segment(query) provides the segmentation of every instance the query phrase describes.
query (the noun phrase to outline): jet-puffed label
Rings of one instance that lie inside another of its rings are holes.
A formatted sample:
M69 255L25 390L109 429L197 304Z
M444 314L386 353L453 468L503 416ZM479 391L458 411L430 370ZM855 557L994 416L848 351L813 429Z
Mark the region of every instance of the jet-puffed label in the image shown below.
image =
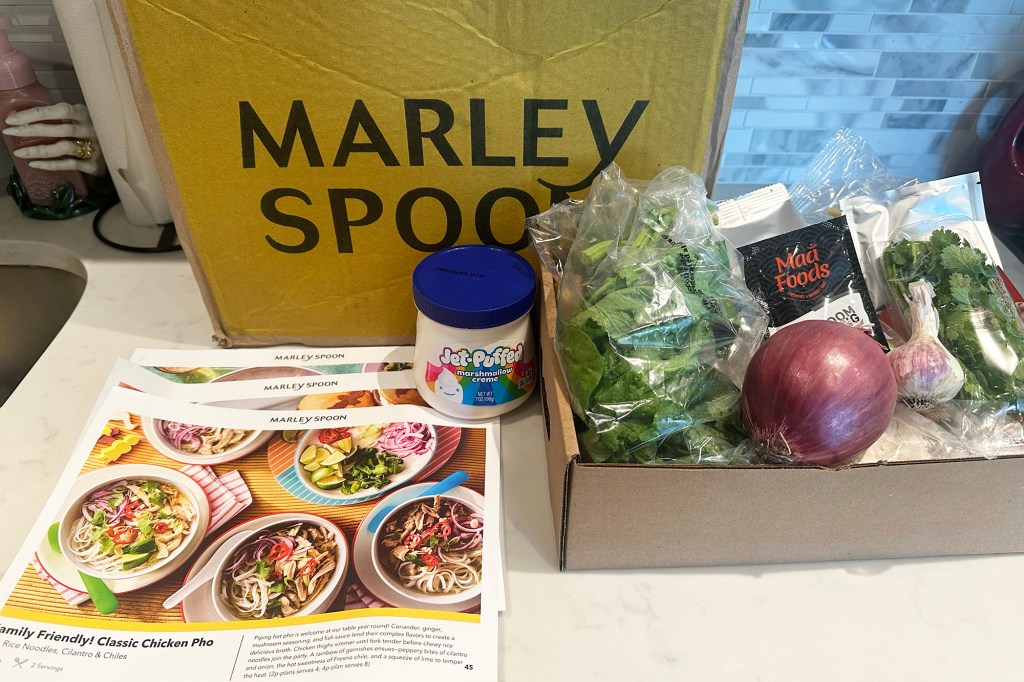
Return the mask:
M532 390L536 377L535 361L533 357L525 357L525 345L521 342L500 342L495 344L477 348L442 346L432 355L435 360L427 363L424 379L428 389L440 398L459 404L477 406L493 406L511 402L526 395Z

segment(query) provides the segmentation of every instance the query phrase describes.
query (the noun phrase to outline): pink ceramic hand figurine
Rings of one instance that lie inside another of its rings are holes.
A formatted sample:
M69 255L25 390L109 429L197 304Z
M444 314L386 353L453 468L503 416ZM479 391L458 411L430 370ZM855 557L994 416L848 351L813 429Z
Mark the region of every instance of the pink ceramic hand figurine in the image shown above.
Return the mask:
M106 166L86 105L61 102L52 105L29 108L10 114L5 121L8 127L3 130L4 134L17 137L62 138L49 143L22 147L13 151L14 156L30 160L29 167L51 171L79 171L96 177L105 174Z

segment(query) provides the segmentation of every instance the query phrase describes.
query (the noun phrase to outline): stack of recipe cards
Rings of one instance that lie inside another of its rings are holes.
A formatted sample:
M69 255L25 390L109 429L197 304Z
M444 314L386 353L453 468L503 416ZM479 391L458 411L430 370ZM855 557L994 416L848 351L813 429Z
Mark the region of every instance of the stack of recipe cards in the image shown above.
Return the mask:
M411 369L412 347L318 349L284 348L197 351L138 350L130 362L119 360L49 502L0 587L0 661L21 661L27 679L68 670L87 678L125 675L137 669L173 669L197 679L297 679L341 670L347 679L379 680L426 674L469 680L497 677L497 613L504 609L497 421L459 422L428 408L416 390Z

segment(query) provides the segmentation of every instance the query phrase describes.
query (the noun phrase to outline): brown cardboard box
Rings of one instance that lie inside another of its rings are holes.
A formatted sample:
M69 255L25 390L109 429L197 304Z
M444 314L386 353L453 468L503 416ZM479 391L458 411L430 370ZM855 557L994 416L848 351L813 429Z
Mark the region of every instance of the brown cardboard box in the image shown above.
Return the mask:
M589 464L581 456L562 372L553 351L553 334L556 317L556 291L551 276L543 273L540 324L542 359L542 394L547 432L548 476L561 569L726 565L1024 552L1024 457L1018 456L989 460L933 461L865 465L838 470L786 467L721 467Z
M748 0L632 0L471 2L420 3L413 0L220 0L216 2L108 0L134 90L178 231L212 318L216 337L224 345L410 343L415 319L410 280L413 267L427 253L459 243L490 243L521 250L529 244L523 220L569 195L580 195L613 159L633 177L652 177L665 166L684 165L713 182L727 125Z

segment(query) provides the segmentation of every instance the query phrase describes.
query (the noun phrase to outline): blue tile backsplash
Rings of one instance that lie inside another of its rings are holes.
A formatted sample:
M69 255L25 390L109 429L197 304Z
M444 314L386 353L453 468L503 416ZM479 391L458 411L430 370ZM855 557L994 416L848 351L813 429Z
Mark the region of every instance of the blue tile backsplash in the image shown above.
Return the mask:
M722 197L774 182L793 183L819 148L839 126L847 125L867 140L895 175L926 180L976 170L981 150L1004 113L1024 91L1024 0L812 0L751 0L736 90L715 196Z

